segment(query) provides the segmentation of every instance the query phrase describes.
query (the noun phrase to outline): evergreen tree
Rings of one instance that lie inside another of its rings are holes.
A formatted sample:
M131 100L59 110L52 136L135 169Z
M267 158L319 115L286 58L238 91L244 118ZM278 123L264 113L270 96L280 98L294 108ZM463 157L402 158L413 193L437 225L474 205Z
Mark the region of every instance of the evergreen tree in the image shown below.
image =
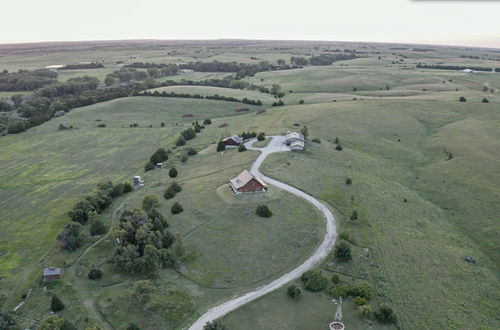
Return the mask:
M64 303L54 294L52 297L51 302L51 309L54 313L60 311L64 309L65 307Z

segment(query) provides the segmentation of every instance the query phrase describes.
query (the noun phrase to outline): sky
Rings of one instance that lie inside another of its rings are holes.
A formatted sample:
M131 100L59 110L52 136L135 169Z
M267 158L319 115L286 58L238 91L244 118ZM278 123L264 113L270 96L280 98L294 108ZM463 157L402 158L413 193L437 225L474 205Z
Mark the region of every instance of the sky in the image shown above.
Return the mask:
M225 39L316 40L418 43L494 47L500 48L500 1L375 0L244 0L144 0L140 1L122 0L1 0L0 43L58 41L138 39Z

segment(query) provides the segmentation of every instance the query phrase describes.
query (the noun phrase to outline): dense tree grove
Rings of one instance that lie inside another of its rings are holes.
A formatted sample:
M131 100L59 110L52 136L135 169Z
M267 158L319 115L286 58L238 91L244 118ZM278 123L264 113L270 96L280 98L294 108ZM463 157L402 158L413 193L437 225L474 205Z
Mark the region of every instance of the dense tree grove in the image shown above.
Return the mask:
M183 93L169 92L165 91L161 92L157 91L152 92L150 91L146 91L136 94L142 96L165 97L191 98L204 99L219 100L231 102L238 102L246 104L261 106L263 101L259 100L254 100L246 98L240 99L232 97L228 97L216 94L214 95L206 95L206 96L198 94Z
M96 90L99 84L99 80L96 78L88 76L81 77L71 78L64 82L58 82L45 87L41 88L36 91L35 95L48 98L53 98L63 96L71 95L80 94L85 91L92 90Z
M328 282L327 278L322 275L319 271L312 270L308 270L310 271L305 272L301 277L305 289L314 292L321 291L326 287Z
M25 70L20 70L16 72L9 73L9 72L5 70L2 72L0 72L0 91L32 91L37 89L51 84L57 81L57 73L49 70L37 70L33 71Z
M343 60L348 60L358 58L356 57L359 57L352 53L349 53L345 54L323 54L316 56L312 56L308 59L310 64L315 66L322 65L330 65L335 62Z
M175 253L170 249L174 242L174 237L168 229L168 223L164 217L159 213L157 209L153 208L147 212L136 209L132 211L127 210L123 212L119 220L118 229L116 233L119 244L115 251L111 261L120 269L127 272L134 273L148 274L155 273L161 267L171 267L176 259Z
M449 65L427 65L419 63L418 63L416 67L418 68L429 69L451 70L460 70L469 69L477 71L492 71L492 68L488 67L478 67L474 66L468 67L469 66Z
M70 64L64 65L64 66L57 69L58 70L70 70L83 69L87 69L104 68L104 65L101 63L94 62L90 63L86 63L74 64Z
M232 62L224 62L215 61L211 62L192 62L178 66L182 69L191 69L195 71L202 72L227 72L236 73L236 78L242 78L248 76L254 76L256 73L266 71L287 69L291 69L291 67L287 65L273 65L266 61L262 61L257 64L252 64Z

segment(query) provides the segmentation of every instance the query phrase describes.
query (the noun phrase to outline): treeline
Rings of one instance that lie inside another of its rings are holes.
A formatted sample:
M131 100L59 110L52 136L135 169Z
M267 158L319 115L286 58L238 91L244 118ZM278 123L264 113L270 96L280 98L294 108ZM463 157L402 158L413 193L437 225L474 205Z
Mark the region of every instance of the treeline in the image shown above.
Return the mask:
M14 72L10 73L6 70L2 71L4 72L0 72L0 91L32 91L39 88L49 85L57 81L57 73L49 70L36 70L32 71L26 70L19 70L18 72Z
M66 65L57 69L58 70L65 70L84 69L89 69L100 68L104 68L104 65L101 63L94 62L90 63L72 64L70 64Z
M70 220L64 227L62 232L57 237L57 239L63 248L69 250L75 250L80 247L83 241L83 237L81 232L82 226L88 223L92 215L101 213L111 204L113 199L131 191L132 191L132 186L128 183L122 183L115 185L110 181L106 182L100 183L96 191L75 204L73 208L68 213Z
M172 97L189 98L206 99L219 100L233 102L238 102L246 104L261 106L263 101L259 100L254 100L246 98L246 97L242 99L238 99L233 97L228 97L216 94L214 95L208 95L206 96L198 94L180 93L162 91L164 92L154 91L155 92L147 91L139 92L134 95L139 96L143 96L166 97Z
M132 211L124 211L119 220L118 229L116 235L119 243L110 261L117 266L120 270L132 273L149 274L155 273L160 268L171 267L177 259L183 255L184 250L180 236L175 237L168 229L169 225L165 218L160 214L156 208L151 208L145 211L136 209Z
M50 98L78 94L88 90L96 90L99 84L99 80L96 78L88 76L81 77L71 78L64 82L57 82L45 87L38 89L35 94L39 96Z
M159 78L167 76L175 75L178 69L176 65L167 65L161 68L149 67L146 71L138 70L133 67L125 67L115 71L107 75L105 79L105 83L107 86L111 86L118 82L127 83L133 81L143 81L149 78Z
M449 65L427 65L419 63L418 63L416 67L416 68L431 69L452 70L460 70L469 69L477 71L484 71L489 72L493 71L492 68L488 67L467 66Z
M348 60L358 58L358 56L353 52L351 53L346 53L338 54L340 53L330 54L325 54L315 55L308 58L304 57L291 57L291 63L296 66L300 66L313 65L315 66L330 65L335 62L343 60Z
M192 62L185 64L179 65L179 68L184 69L191 69L195 71L202 72L227 72L236 73L236 77L241 78L248 76L253 76L259 72L277 70L291 69L292 67L284 64L280 65L273 65L267 61L262 61L257 64L252 64L232 62L224 62L215 61L211 62Z

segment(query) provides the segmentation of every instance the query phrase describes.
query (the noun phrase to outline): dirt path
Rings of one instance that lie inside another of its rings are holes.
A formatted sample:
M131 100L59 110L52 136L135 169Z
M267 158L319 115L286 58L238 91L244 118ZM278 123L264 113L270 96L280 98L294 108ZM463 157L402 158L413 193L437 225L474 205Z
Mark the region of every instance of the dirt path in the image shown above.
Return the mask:
M335 219L333 215L326 205L306 193L284 183L266 176L259 171L260 166L268 155L275 152L283 152L290 151L289 147L285 146L283 136L273 136L271 141L265 148L258 148L252 147L256 140L255 138L244 145L250 150L258 150L262 152L252 166L250 172L257 177L269 184L289 192L309 202L322 212L326 221L326 232L322 243L309 258L300 265L294 269L268 284L258 288L241 296L233 298L221 304L210 309L193 323L189 328L191 330L202 330L206 322L213 321L262 296L273 291L298 278L306 271L313 268L327 257L334 245L337 235Z

